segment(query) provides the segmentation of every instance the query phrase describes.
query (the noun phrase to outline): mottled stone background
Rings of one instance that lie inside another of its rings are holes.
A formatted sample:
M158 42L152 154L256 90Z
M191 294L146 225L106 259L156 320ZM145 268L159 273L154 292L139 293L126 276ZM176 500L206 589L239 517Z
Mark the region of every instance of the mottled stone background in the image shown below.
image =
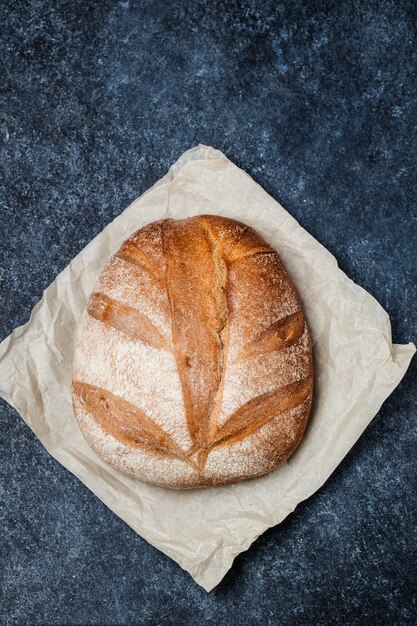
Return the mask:
M395 343L417 339L416 272L416 50L417 4L412 1L177 1L4 1L1 14L1 124L0 333L2 338L28 319L30 311L54 277L115 216L159 178L182 152L200 142L219 148L285 206L337 258L343 270L378 299L391 316ZM1 401L1 579L0 622L7 625L242 624L252 625L415 624L416 502L416 358L402 384L389 398L369 428L325 486L278 527L265 533L247 553L242 554L219 587L209 595L174 563L133 533L73 476L50 457L13 409Z

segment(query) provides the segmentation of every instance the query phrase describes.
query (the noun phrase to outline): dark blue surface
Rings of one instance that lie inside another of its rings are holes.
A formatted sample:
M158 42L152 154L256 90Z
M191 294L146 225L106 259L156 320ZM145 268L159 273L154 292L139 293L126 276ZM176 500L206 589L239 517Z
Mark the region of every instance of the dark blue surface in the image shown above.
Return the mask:
M417 339L415 156L417 13L415 1L342 2L207 2L5 1L1 21L1 122L0 337L26 321L43 290L93 236L161 176L182 152L200 142L217 147L252 176L336 256L343 270L377 298L391 315L395 343ZM416 536L416 418L415 381L417 364L415 360L405 379L325 486L282 524L264 534L247 553L240 555L226 578L211 595L203 591L176 564L143 541L49 455L13 409L1 402L1 624L38 624L176 624L414 624L417 619L415 588Z

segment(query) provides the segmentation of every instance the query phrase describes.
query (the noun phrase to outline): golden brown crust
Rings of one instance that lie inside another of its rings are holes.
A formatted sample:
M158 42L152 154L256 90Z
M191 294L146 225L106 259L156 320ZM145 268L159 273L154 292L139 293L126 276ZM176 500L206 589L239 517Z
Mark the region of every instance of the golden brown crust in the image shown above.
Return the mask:
M158 329L148 318L133 307L128 306L109 297L105 294L98 292L94 292L90 298L87 308L87 312L91 317L100 321L107 325L116 329L133 340L140 341L151 346L164 350L170 350L167 340Z
M224 484L260 475L272 470L292 453L302 437L310 410L312 394L312 372L311 343L299 300L277 253L251 228L234 220L213 216L199 216L183 220L166 220L148 225L127 239L106 267L89 302L81 326L74 365L73 386L74 409L81 428L89 443L107 461L123 471L149 482L178 488ZM157 385L151 371L161 371ZM132 365L141 371L139 379Z
M163 284L164 280L165 266L165 261L162 248L161 231L163 222L154 222L141 229L132 235L121 247L115 256L126 260L147 270L156 282Z
M208 437L211 406L220 384L223 370L223 346L221 334L227 320L227 308L224 295L224 283L226 272L221 268L222 261L213 251L212 244L201 221L194 220L191 224L185 221L173 222L166 222L162 230L163 248L166 264L166 284L171 310L172 336L178 370L182 387L187 421L192 441L200 449L205 447Z
M156 424L151 420L137 407L106 390L80 382L73 382L73 392L78 400L94 417L97 422L104 430L117 439L130 446L139 447L153 454L180 458L187 461L187 457L170 437Z
M295 383L290 384L277 390L262 395L252 399L243 405L234 413L230 416L225 424L218 430L213 439L212 446L229 445L246 438L255 432L262 426L269 422L273 417L291 409L299 405L309 397L312 383L311 378L308 377Z

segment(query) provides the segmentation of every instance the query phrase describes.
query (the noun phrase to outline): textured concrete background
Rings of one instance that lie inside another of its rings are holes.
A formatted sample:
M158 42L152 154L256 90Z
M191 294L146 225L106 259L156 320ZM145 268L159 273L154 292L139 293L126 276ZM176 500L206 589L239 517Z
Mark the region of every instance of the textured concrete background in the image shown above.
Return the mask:
M394 342L417 340L415 156L417 11L415 1L316 2L312 1L152 2L5 0L1 18L1 121L0 336L28 320L30 310L59 271L114 217L161 176L183 151L201 142L219 148L285 206L337 258L343 270L376 297L391 315ZM0 474L1 478L1 623L21 625L224 624L416 624L415 584L416 532L416 479L415 360L406 378L326 485L280 526L265 533L248 552L238 557L230 573L214 592L208 595L171 561L141 539L52 458L9 406L1 402Z

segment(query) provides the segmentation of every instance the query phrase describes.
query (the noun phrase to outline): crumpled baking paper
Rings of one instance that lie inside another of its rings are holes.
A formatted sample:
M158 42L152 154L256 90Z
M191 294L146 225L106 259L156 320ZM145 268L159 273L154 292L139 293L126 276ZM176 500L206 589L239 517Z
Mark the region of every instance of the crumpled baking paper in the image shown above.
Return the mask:
M244 172L217 150L200 145L183 154L160 181L131 205L82 250L46 290L40 302L34 307L28 323L18 328L0 344L0 395L16 409L52 455L83 482L113 511L149 542L176 561L207 591L212 590L223 578L237 555L248 548L261 533L282 521L300 503L320 488L356 441L403 376L415 351L414 345L392 345L389 316L373 297L353 282L340 270L334 257L310 235L271 197ZM280 254L299 292L313 339L315 374L315 394L311 418L303 440L296 452L285 464L267 476L230 486L188 491L174 491L145 484L128 477L102 462L88 446L78 428L72 409L70 388L72 360L77 323L98 277L109 258L132 232L150 222L167 217L181 218L203 213L225 215L245 222L254 227Z

